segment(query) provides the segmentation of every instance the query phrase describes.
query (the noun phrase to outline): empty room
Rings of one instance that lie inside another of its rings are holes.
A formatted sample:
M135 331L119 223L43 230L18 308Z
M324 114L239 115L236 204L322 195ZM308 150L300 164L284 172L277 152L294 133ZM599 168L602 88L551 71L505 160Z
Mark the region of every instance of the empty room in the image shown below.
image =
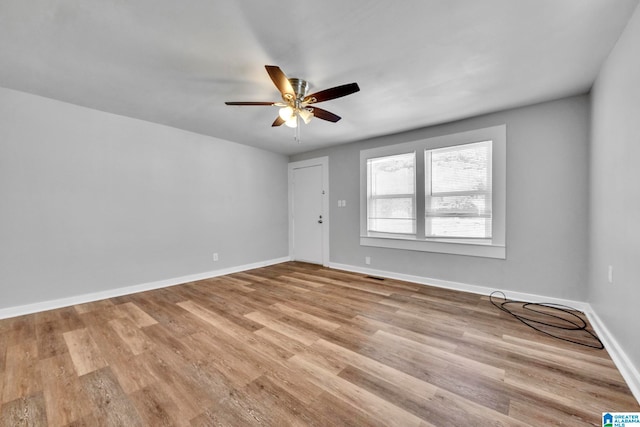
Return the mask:
M640 425L640 27L639 0L496 0L322 1L227 0L157 1L1 0L0 5L0 426L624 426Z

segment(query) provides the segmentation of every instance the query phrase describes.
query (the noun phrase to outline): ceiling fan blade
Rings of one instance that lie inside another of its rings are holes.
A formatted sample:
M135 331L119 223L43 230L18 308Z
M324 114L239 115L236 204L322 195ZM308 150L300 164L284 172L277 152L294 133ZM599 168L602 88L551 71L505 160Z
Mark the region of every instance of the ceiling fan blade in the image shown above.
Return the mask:
M271 106L275 104L274 102L225 102L226 105L245 106Z
M285 122L286 121L279 116L274 120L273 124L272 122L272 127L275 127L280 126L285 123Z
M341 117L334 114L326 110L320 108L314 107L308 107L313 110L313 115L318 118L321 119L335 123L341 119Z
M341 97L346 96L359 91L360 89L357 83L350 83L344 85L338 86L317 92L309 95L304 98L302 102L309 104L321 102Z
M295 98L295 92L292 86L284 72L277 66L265 65L265 67L270 77L284 98L287 94L291 97Z

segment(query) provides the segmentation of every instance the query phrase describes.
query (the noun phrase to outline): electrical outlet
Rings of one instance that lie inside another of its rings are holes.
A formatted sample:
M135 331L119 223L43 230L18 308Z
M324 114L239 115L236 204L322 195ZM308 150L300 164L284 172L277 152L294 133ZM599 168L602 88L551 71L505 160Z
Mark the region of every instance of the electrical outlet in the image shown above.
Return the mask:
M213 253L213 260L214 262L219 260L219 258L218 253Z
M608 282L612 284L613 282L613 267L614 266L610 265L608 267Z
M346 204L346 200L342 200L342 206L343 208L346 207L347 203Z
M370 256L366 256L365 259L365 264L370 265L371 263L371 258Z

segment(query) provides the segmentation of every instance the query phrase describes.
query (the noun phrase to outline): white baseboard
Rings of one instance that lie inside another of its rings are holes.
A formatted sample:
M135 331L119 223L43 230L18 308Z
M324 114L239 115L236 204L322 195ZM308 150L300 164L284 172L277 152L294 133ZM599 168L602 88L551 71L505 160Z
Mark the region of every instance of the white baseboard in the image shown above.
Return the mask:
M614 363L620 372L637 401L640 403L640 373L629 358L620 345L597 314L596 314L591 307L586 312L588 318L596 333L605 346Z
M586 315L594 330L605 346L614 363L626 382L636 400L640 403L640 373L602 321L593 310L590 304L583 302L499 289L491 288L463 283L430 278L349 265L336 263L331 263L330 268L370 275L406 281L414 283L461 291L484 295L488 295L495 291L502 291L510 299L519 301L539 303L543 302L564 305L580 310Z
M329 268L333 268L375 276L401 280L426 285L484 295L489 295L495 291L502 291L509 299L528 302L540 303L544 302L568 306L584 312L588 308L588 304L584 302L552 297L548 297L539 295L475 285L459 282L450 281L387 271L335 263L331 263Z
M281 263L290 261L289 256L275 259L221 269L179 277L130 286L123 287L63 298L33 303L19 306L0 309L0 319L9 318L44 311L121 296L151 290L157 289L234 273Z

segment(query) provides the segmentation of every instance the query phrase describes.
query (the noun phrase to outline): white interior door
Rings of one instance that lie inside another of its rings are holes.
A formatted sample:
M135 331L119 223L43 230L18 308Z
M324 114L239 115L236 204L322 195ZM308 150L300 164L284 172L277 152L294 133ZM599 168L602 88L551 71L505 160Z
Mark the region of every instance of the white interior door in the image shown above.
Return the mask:
M325 265L328 260L324 260L324 235L327 219L324 214L324 195L323 165L317 164L308 166L295 167L291 168L291 190L292 196L291 205L292 213L291 217L292 223L292 258L296 260Z

